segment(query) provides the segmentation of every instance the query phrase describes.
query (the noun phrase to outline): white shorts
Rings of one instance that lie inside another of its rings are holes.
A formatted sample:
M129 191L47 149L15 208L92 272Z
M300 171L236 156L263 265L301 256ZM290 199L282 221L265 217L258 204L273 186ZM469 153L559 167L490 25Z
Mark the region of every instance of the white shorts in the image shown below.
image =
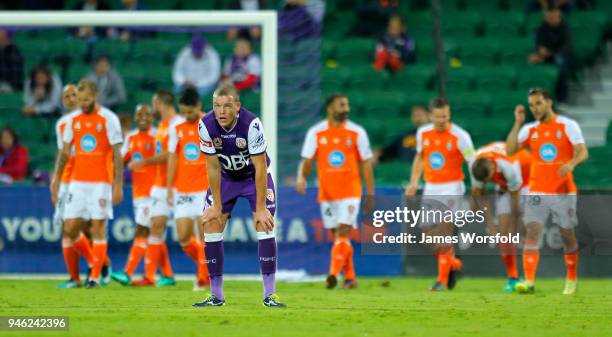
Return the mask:
M527 198L525 208L524 223L527 224L534 222L545 225L548 219L549 215L552 215L552 222L564 229L570 229L575 227L578 223L576 212L577 202L577 195L573 194L561 195L550 195L531 193Z
M68 193L68 188L69 184L61 183L59 187L58 194L58 198L55 207L53 218L53 224L57 226L62 225L64 218L64 214L65 204Z
M112 189L110 183L97 183L71 182L68 187L68 193L66 197L65 207L63 213L63 219L72 219L76 218L98 220L113 219L112 196Z
M206 191L200 191L202 192L185 193L181 193L175 192L174 197L174 215L175 219L184 218L194 218L202 216L205 204Z
M511 193L509 192L499 193L496 197L495 206L496 216L505 215L511 214ZM523 187L519 193L519 204L520 210L525 210L525 203L529 194L529 187Z
M333 201L321 202L320 206L324 228L329 229L338 228L339 224L349 225L357 229L357 219L359 212L360 202L360 198L349 198Z
M136 224L145 227L150 228L151 224L151 198L147 197L142 197L133 200L134 214Z
M156 186L153 186L150 193L151 201L150 218L163 216L170 217L171 208L168 204L167 197L167 191L165 188L161 188Z
M465 193L465 186L463 181L454 181L456 182L444 183L426 183L423 192L423 200L434 200L443 204L445 210L455 211L459 210Z

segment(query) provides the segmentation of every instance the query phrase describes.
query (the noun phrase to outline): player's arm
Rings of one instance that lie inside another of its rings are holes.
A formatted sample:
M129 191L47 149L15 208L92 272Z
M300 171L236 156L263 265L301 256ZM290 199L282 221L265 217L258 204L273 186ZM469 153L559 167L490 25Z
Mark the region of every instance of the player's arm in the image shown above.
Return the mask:
M55 164L55 168L53 178L50 185L52 203L55 204L57 201L60 181L63 174L64 169L69 157L71 143L64 143L62 149L58 151Z
M221 165L218 158L211 138L202 120L200 120L198 127L198 132L200 140L200 151L206 155L206 172L212 197L212 205L206 209L202 219L203 223L209 223L215 221L221 226L222 205L221 192Z
M168 161L168 157L169 157L168 151L162 151L162 152L158 154L142 160L131 160L128 164L128 169L132 170L137 170L143 167L144 166L158 164L166 163Z
M113 205L117 205L123 201L123 159L121 153L121 143L112 145L112 149L113 157L114 173L112 193Z
M473 203L472 208L476 210L480 210L484 212L484 217L488 230L490 234L494 234L498 231L494 217L491 211L492 209L490 199L484 184L473 185L472 192L472 197Z
M573 158L559 168L558 173L562 177L572 172L573 172L574 168L580 164L588 159L588 150L585 143L581 130L577 123L573 122L566 125L566 133L569 139L573 146L574 152Z
M312 170L312 166L313 160L308 158L302 158L298 166L297 178L296 187L296 191L300 194L305 194L307 186L307 178L310 174Z
M413 160L411 171L410 183L406 187L405 192L404 192L406 196L415 196L419 182L422 174L424 170L424 163L423 156L422 152L417 152Z
M302 159L298 167L296 186L297 193L301 194L305 194L307 186L307 178L310 174L312 170L313 159L316 154L317 148L317 143L315 131L311 128L307 132L303 146L301 151L301 155Z
M167 191L167 201L170 206L174 203L174 193L173 189L177 166L177 156L176 152L178 145L178 139L176 129L175 127L170 127L169 131L169 135L167 161L167 183L166 187Z
M519 140L519 133L523 124L525 120L525 107L522 105L516 105L514 112L515 121L511 130L507 137L506 142L506 153L510 156L516 154L521 148Z

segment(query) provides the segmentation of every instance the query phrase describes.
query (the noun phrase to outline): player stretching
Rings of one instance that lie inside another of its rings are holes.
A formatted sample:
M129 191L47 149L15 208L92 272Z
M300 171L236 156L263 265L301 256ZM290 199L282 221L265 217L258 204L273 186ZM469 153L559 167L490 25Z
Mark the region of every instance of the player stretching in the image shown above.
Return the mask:
M122 161L120 150L122 135L119 120L113 112L97 104L95 100L97 88L94 82L82 79L78 86L78 100L80 108L71 114L65 128L63 137L64 145L57 161L56 168L51 188L53 200L57 200L61 178L72 147L74 144L74 169L72 179L69 186L64 213L64 230L69 238L78 243L83 220L91 219L91 229L93 240L93 267L87 287L92 288L98 287L103 264L107 256L106 223L107 219L113 219L112 206L121 202L123 198ZM111 155L113 159L113 168L109 166L107 160Z
M123 271L118 271L111 274L111 278L123 285L128 285L133 274L145 253L147 246L147 238L149 234L151 201L149 196L155 176L155 166L151 165L146 165L132 172L132 184L133 188L132 192L134 215L136 226L133 243L125 266ZM156 130L152 127L153 121L153 113L151 107L147 105L140 104L136 106L134 117L137 128L128 133L121 149L121 153L125 161L147 159L153 156L155 151L155 136Z
M405 190L405 196L411 197L415 195L420 178L423 171L425 183L423 194L424 201L431 200L444 204L444 210L458 211L465 189L462 165L465 160L470 165L474 154L473 144L470 135L464 130L450 121L451 114L449 104L445 98L434 98L431 103L431 123L421 126L417 132L417 154L413 160L410 183ZM461 261L454 256L454 248L451 244L447 245L441 244L434 248L434 253L437 257L438 263L438 279L431 288L432 291L440 291L454 288L456 283L456 271L461 270ZM423 233L427 236L453 234L453 223L432 224L420 223Z
M491 234L499 233L503 235L514 234L518 232L520 221L520 216L523 206L520 197L528 194L528 186L531 161L531 154L524 149L513 156L506 155L506 145L502 142L496 142L476 150L476 161L471 165L473 196L484 196L484 202L489 200L486 196L486 183L495 183L496 189L495 209L497 220L497 228L491 230ZM500 243L499 247L503 262L505 266L508 279L504 291L513 292L519 280L519 276L516 258L516 246L511 243ZM481 205L481 209L485 209L485 216L487 224L492 225L494 221L490 215L491 206L486 202L486 206Z
M284 307L275 292L275 277L277 261L277 248L274 232L275 192L273 180L268 172L269 160L267 156L263 128L260 120L252 113L241 106L238 94L233 87L223 87L216 90L213 95L213 111L206 114L201 120L199 126L200 148L206 155L208 178L210 186L206 196L206 208L203 218L206 256L211 285L211 294L201 302L193 304L193 306L221 306L225 304L223 289L223 229L238 198L246 198L249 202L253 217L258 239L258 253L264 288L264 296L263 305L267 307Z
M360 126L348 120L350 110L348 98L343 95L335 94L326 99L327 119L318 123L308 130L301 154L302 158L298 171L296 188L298 193L304 194L307 186L306 178L311 172L313 160L317 160L317 168L320 188L318 198L321 205L321 211L324 227L331 230L334 235L334 243L331 251L329 276L326 281L328 290L334 288L337 284L337 277L342 269L344 273L344 288L356 288L356 277L354 268L353 251L349 236L352 229L357 227L357 220L362 192L359 167L361 167L366 187L366 192L369 197L374 195L374 180L371 161L372 153L366 131Z
M151 226L145 258L145 275L143 279L132 284L138 286L170 286L174 285L175 281L169 259L165 240L166 226L171 209L167 201L167 164L168 154L167 150L168 140L168 130L170 126L183 120L176 112L174 105L174 97L172 93L161 89L153 97L153 109L160 113L161 119L157 129L155 147L155 156L138 161L134 159L128 164L128 168L135 170L147 165L155 165L156 169L154 184L150 193L152 205L150 210ZM160 266L162 277L155 284L155 276L158 266Z
M525 118L525 109L521 104L515 108L515 123L507 139L507 152L511 155L523 148L529 148L532 154L532 162L529 185L529 194L524 216L527 231L523 249L523 262L525 282L517 284L516 291L520 293L535 293L534 282L539 259L539 240L548 217L552 215L552 222L559 226L564 247L565 261L567 274L563 294L570 295L576 293L577 281L578 245L574 230L578 222L576 213L577 199L577 190L572 173L575 167L588 158L588 151L579 125L572 119L554 113L552 98L544 89L531 89L528 95L529 107L536 121L523 125Z
M91 267L93 264L93 256L91 250L89 239L84 235L80 237L77 245L73 240L68 237L67 233L63 229L62 248L65 263L70 279L62 284L58 285L59 288L71 288L80 287L79 262L79 255L83 255ZM66 112L57 122L55 127L58 150L58 158L63 148L63 136L66 125L70 117L70 113L78 108L77 92L77 88L74 84L69 84L64 87L62 95L62 102ZM72 175L74 163L74 157L71 151L63 172L58 190L58 198L55 204L55 211L53 219L54 223L63 227L63 216L69 183Z
M174 215L179 242L184 252L196 262L197 268L197 280L194 286L194 290L202 290L209 284L208 271L206 265L206 259L202 240L194 234L194 224L198 224L198 231L201 236L200 223L206 193L208 186L208 181L206 173L206 157L200 153L198 129L199 121L203 114L201 110L201 103L197 91L192 88L186 88L182 93L179 102L180 113L186 120L170 127L168 147L169 156L168 161L168 177L167 181L168 203L174 207Z

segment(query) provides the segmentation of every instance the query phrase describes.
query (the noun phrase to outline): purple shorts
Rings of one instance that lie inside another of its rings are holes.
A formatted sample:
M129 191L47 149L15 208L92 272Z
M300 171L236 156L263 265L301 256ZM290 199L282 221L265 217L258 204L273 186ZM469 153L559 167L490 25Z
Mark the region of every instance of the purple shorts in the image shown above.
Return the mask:
M252 212L256 212L256 187L254 178L251 178L243 180L230 180L222 175L221 180L222 213L230 213L239 197L243 197L247 199L249 203ZM276 199L274 182L271 175L267 174L266 207L273 216L276 208L275 197ZM207 190L205 201L205 209L212 205L212 194L210 189Z

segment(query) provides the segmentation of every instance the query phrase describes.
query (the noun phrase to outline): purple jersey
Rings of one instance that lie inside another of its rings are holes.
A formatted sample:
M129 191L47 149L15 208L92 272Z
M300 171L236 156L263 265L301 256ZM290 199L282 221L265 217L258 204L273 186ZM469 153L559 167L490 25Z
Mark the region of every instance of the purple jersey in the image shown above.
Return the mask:
M213 111L208 112L200 121L199 125L200 147L201 151L208 155L217 155L221 165L222 176L234 180L243 180L255 177L255 169L250 157L252 155L259 155L265 153L266 146L262 124L258 117L249 111L241 107L238 113L237 119L237 123L230 131L226 130L220 126L216 119ZM270 161L266 154L266 160L269 167Z

